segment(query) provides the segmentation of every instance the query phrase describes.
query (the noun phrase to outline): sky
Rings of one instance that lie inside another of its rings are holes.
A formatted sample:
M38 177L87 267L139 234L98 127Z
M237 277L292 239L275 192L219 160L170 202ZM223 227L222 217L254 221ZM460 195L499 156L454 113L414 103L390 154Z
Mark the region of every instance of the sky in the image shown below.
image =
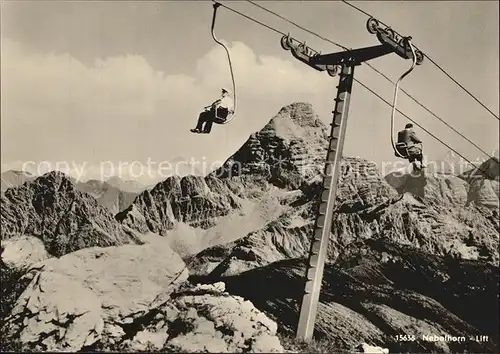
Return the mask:
M255 132L261 129L282 107L294 102L309 102L327 125L331 120L338 79L317 71L298 61L280 47L281 36L222 7L218 11L215 34L229 47L236 82L237 114L229 125L215 125L210 135L193 134L188 130L194 127L201 108L219 97L221 87L232 87L225 50L213 41L210 32L212 1L2 1L1 36L1 153L2 171L29 166L36 174L58 166L68 166L83 179L102 177L104 168L108 174L130 174L130 167L148 164L155 175L161 162L190 160L205 164L201 171L230 157ZM499 109L499 9L496 1L357 1L353 3L405 35L411 35L414 43L498 115ZM403 88L487 152L498 150L499 122L427 60L400 84ZM258 3L322 35L351 48L379 45L377 38L365 29L367 17L339 1L264 1ZM395 161L390 142L390 122L391 108L360 86L354 83L343 156L359 156L380 164ZM400 92L397 107L467 158L473 160L486 157ZM341 50L244 1L220 2L306 42L310 47L324 54ZM355 77L372 88L391 103L395 87L363 65L355 68ZM394 81L410 66L411 62L393 54L369 61ZM424 153L429 161L443 158L449 150L416 126L416 132L424 141ZM408 120L396 114L396 129L403 128ZM143 182L163 176L137 176Z

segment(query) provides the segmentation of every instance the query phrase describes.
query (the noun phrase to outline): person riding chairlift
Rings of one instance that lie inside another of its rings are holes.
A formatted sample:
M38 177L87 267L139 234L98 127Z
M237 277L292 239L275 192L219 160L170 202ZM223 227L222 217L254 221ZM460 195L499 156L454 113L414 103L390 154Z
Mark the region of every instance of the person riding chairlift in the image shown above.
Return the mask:
M213 123L219 120L224 121L232 112L233 114L234 104L229 94L228 90L221 88L221 98L213 102L211 105L204 107L204 111L200 113L196 127L190 131L194 133L210 133ZM205 124L204 128L203 126L204 122Z
M414 163L414 161L418 161L420 165L416 168L425 168L423 161L422 147L415 144L422 144L422 141L418 138L413 130L413 124L408 123L402 131L398 132L398 141L396 145L397 151L403 156L408 159L410 163Z

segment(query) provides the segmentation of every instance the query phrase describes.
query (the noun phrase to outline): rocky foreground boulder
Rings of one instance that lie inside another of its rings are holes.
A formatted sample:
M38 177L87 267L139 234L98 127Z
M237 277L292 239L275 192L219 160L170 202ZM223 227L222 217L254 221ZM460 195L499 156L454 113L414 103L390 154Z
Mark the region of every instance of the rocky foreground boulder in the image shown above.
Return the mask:
M174 352L192 352L227 353L248 352L281 353L285 350L276 336L277 328L276 323L254 307L252 303L238 296L234 296L225 291L225 284L221 282L211 285L187 286L173 294L171 302L165 305L135 338L124 343L124 345L138 350L144 349L145 339L163 330L166 334L162 350ZM161 349L162 345L156 348Z
M102 338L119 338L124 336L137 318L143 316L162 303L168 300L170 293L188 277L185 265L179 257L164 244L150 243L143 245L130 245L102 248L96 247L77 251L59 258L52 258L34 265L30 268L22 281L29 280L29 285L19 297L6 321L5 329L7 338L17 338L24 344L37 347L43 350L63 350L74 351L93 344Z
M74 252L57 259L53 258L33 265L21 281L29 283L15 303L2 329L3 340L20 342L21 348L47 351L112 350L144 351L151 350L191 352L284 352L276 335L277 325L248 301L226 292L223 283L207 286L185 283L188 275L184 262L166 245L166 240L150 239L148 244L100 248L96 247Z
M9 269L21 272L25 271L33 264L47 259L51 257L46 250L42 241L36 237L28 236L18 236L7 240L3 240L1 243L2 250L1 257L2 265Z

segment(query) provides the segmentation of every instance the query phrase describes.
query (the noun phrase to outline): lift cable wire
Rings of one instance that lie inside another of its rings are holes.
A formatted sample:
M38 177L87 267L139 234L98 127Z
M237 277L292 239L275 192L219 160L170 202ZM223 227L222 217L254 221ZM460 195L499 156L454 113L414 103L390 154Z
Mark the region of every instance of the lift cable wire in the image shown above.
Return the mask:
M450 79L462 89L477 102L485 109L494 117L498 120L500 120L499 116L497 115L468 90L454 78L444 69L438 64L430 57L426 54L424 54L426 58L442 72ZM342 2L360 12L369 17L373 17L372 15L358 7L352 4L345 0L341 0ZM388 27L388 25L380 21L379 22Z
M360 12L364 14L369 17L374 17L369 13L347 1L343 0L341 0L342 2ZM383 22L377 19L377 21L387 27L391 27L390 26Z
M480 172L482 172L485 176L489 176L486 171L481 170L480 167L475 165L461 154L453 148L444 142L426 129L399 109L396 110L406 118L414 123L424 131L443 145L461 157L472 166ZM228 5L220 4L225 8L262 26L268 28L268 29L284 36L286 35L285 33L251 17L227 6ZM392 107L391 103L386 100L373 90L359 80L355 78L353 79L367 90L378 98L383 102ZM219 3L218 1L213 0L211 1Z
M405 90L401 88L400 90L407 96L433 116L433 117L437 119L468 142L482 153L490 158L492 157L491 155L468 138L459 131L453 127L443 119L441 118L431 110L420 102L409 93ZM319 38L336 46L345 50L351 49L327 38L306 28L283 16L269 9L250 0L246 0L246 1L259 8L278 17L283 20L295 26L300 29L305 31ZM369 63L365 62L368 67L383 77L389 82L394 85L397 84L385 74L375 67ZM349 5L354 6L357 10L357 7L346 2ZM388 26L382 22L378 21L386 26ZM366 14L363 10L359 10L361 11ZM368 16L372 17L371 15L367 14Z
M279 18L295 26L300 29L313 35L321 39L337 46L345 50L349 50L350 49L346 47L329 39L298 24L269 9L250 0L246 0L246 1L259 8L278 17Z
M224 4L214 0L211 0L215 3L217 3L221 6L229 10L258 24L270 30L282 35L286 35L286 34L266 24L251 17L236 10L231 8Z
M460 87L475 100L483 107L494 117L498 120L500 120L500 118L493 112L484 104L468 90L449 74L439 65L431 58L427 55L425 55L427 58L432 63L441 71Z

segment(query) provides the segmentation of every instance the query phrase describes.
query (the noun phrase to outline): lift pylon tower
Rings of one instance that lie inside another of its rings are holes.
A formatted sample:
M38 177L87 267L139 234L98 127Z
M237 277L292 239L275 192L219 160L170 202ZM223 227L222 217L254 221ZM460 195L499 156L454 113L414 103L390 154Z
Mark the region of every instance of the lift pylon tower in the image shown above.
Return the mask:
M350 50L323 55L300 42L287 35L281 38L282 49L289 50L296 59L319 71L326 71L332 77L339 74L339 82L331 126L328 149L325 164L321 197L313 231L305 278L305 284L296 336L300 340L309 341L313 335L315 321L317 312L323 274L333 217L333 212L344 142L355 67L366 61L392 53L395 53L404 59L414 59L414 52L417 66L421 64L424 57L422 52L411 44L411 37L403 37L388 27L382 27L376 19L370 18L367 22L367 30L371 33L376 35L381 44L374 46Z

